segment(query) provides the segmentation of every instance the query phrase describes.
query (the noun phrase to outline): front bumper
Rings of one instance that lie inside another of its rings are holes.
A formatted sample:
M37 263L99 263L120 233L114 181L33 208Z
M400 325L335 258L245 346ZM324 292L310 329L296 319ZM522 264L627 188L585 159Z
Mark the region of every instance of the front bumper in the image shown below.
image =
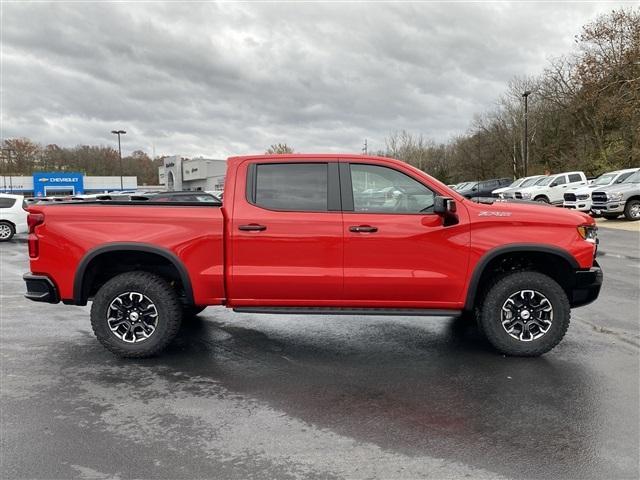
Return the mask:
M593 302L597 299L603 282L603 273L598 263L594 261L593 267L588 270L579 270L575 272L574 283L570 293L570 303L572 308L583 306Z
M612 213L623 213L624 211L625 201L612 201L614 202L600 203L593 203L591 207L591 211L597 214Z
M591 209L591 202L587 200L566 201L566 199L563 203L563 208L574 209L583 212L589 212Z
M60 300L56 287L52 281L46 276L27 273L22 276L26 284L27 291L25 297L33 301L57 304Z

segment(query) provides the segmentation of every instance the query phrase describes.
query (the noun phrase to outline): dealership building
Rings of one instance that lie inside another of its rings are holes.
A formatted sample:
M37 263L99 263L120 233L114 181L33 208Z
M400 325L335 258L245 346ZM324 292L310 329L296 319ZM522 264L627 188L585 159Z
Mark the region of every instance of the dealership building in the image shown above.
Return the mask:
M202 158L201 157L190 159L177 156L165 157L163 166L159 167L159 183L167 188L167 190L178 191L222 191L224 188L224 183L226 172L226 160Z
M78 172L37 172L30 176L0 176L0 192L21 194L27 196L61 196L87 194L102 193L109 191L126 190L134 190L138 188L137 176L88 176Z

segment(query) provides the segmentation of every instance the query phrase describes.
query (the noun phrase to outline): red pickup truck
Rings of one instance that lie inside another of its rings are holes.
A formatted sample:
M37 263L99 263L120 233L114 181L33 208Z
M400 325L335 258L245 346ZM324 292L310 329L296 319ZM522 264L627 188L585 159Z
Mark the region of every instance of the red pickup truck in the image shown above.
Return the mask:
M30 273L24 275L29 300L85 306L92 299L91 322L98 340L116 355L139 358L159 353L175 337L184 316L194 315L209 305L224 305L240 312L271 313L419 315L452 316L464 315L477 319L483 333L501 353L532 357L547 352L560 342L569 325L570 309L592 302L598 297L603 277L595 259L597 232L593 219L585 214L546 206L498 202L491 205L472 202L425 173L401 161L373 156L318 154L231 157L228 162L224 203L107 202L37 205L28 208Z

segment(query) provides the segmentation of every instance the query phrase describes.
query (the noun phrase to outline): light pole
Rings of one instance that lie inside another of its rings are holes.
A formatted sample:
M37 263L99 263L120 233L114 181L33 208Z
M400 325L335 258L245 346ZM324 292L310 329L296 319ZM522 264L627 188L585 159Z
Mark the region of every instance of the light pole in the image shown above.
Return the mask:
M524 127L523 150L524 176L527 177L528 163L528 97L532 92L528 90L521 95L524 99Z
M118 137L118 146L119 158L120 174L121 192L123 189L123 170L122 165L121 144L121 135L127 134L126 133L126 131L122 130L112 130L111 133L117 135Z

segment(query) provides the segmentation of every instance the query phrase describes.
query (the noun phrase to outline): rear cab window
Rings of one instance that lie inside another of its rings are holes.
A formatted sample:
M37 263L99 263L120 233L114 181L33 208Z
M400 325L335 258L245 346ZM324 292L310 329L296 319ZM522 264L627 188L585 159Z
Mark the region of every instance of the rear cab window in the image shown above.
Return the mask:
M260 163L250 166L249 176L254 175L255 179L248 181L253 183L253 191L249 192L250 203L269 210L306 212L325 212L329 210L329 167L328 163L312 162L308 163Z
M582 181L582 178L580 174L570 174L569 177L569 183L579 182Z

